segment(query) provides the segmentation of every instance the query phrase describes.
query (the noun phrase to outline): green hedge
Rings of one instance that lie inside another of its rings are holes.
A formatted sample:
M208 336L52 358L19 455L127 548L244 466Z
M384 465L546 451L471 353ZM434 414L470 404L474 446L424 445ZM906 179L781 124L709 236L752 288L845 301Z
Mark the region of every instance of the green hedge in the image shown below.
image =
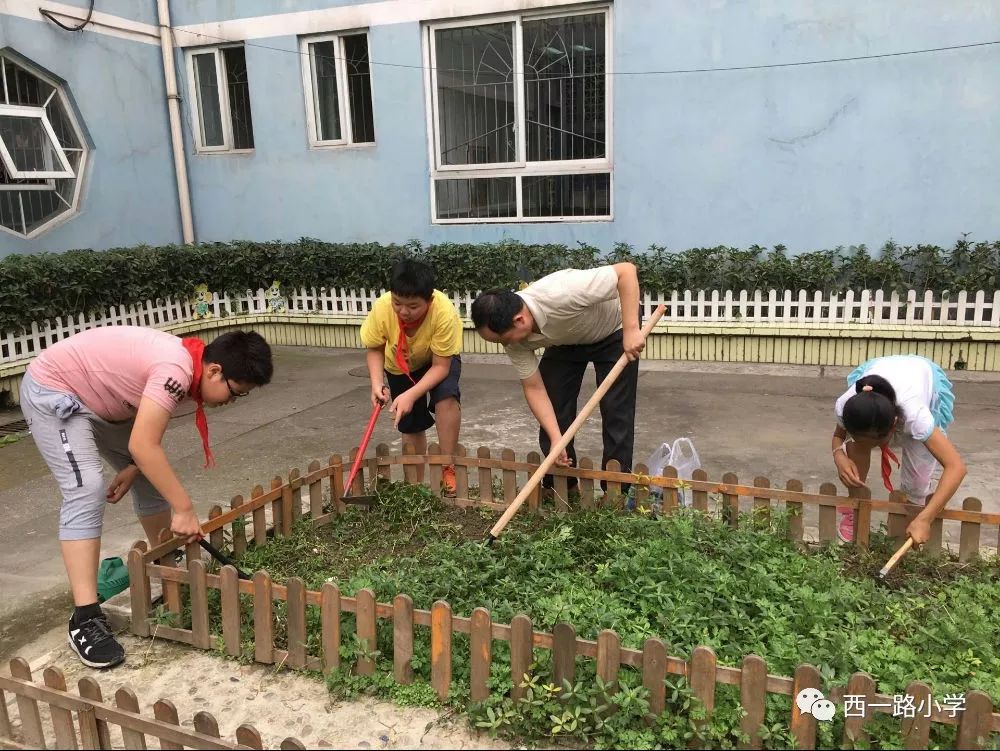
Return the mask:
M135 247L101 251L75 250L64 253L6 257L0 261L0 331L15 330L37 321L151 299L192 296L194 286L205 282L213 292L236 292L268 286L274 278L286 288L311 287L377 288L386 286L392 260L404 255L416 255L435 265L441 289L470 290L516 285L521 279L533 279L556 269L630 260L637 264L644 287L657 290L710 289L798 289L828 291L871 289L996 290L1000 285L1000 242L972 242L963 236L951 249L932 245L902 246L889 242L874 256L864 246L807 252L789 257L784 246L739 248L721 246L673 252L655 244L643 252L623 243L606 252L592 246L532 245L515 243L422 245L415 241L402 245L328 243L308 238L295 242L231 242L191 246Z

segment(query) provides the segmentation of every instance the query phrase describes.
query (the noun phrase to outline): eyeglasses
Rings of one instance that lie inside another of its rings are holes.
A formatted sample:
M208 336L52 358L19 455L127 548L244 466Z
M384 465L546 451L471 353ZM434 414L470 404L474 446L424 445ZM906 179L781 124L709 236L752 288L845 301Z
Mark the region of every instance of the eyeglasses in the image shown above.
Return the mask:
M243 392L239 392L234 390L231 384L229 379L227 377L226 381L227 387L232 398L236 399L248 396L249 391Z

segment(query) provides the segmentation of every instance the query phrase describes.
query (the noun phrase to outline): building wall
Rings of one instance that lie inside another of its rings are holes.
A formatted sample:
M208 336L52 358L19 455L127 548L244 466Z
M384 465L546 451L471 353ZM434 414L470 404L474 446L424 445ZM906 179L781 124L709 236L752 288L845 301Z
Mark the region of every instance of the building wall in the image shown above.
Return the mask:
M174 172L170 148L160 47L115 37L90 33L74 34L35 20L0 14L0 48L9 47L66 81L92 144L91 158L82 191L79 214L30 240L0 232L0 256L19 253L179 242L180 233Z
M307 235L329 240L401 242L414 237L426 242L520 240L531 242L663 244L678 249L700 245L786 244L793 252L862 242L876 247L886 240L950 244L964 231L977 240L999 238L1000 99L995 95L1000 69L1000 45L852 62L737 71L613 76L613 222L447 225L432 224L423 72L406 66L372 65L376 146L328 151L308 149L297 34L367 27L374 62L422 65L421 21L491 7L537 6L536 0L387 0L371 1L173 0L172 11L180 45L245 38L256 149L250 155L201 155L192 148L185 54L178 55L197 239L294 239ZM615 0L613 10L613 65L618 74L762 65L966 44L1000 38L1000 8L994 0L888 0L879 4L858 0L772 0L750 3L722 0ZM0 39L69 81L96 146L81 216L30 242L0 238L0 253L178 241L179 233L159 52L156 46L92 33L70 35L34 21L0 15ZM117 1L106 9L151 24L151 13Z

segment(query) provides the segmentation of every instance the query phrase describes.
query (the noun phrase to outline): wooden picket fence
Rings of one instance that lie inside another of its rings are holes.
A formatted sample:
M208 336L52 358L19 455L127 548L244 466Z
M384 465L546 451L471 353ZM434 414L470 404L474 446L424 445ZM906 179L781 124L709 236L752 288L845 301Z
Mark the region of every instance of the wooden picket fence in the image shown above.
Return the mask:
M909 290L905 295L881 290L839 293L808 293L804 290L734 291L677 290L670 292L646 292L641 302L644 317L648 317L659 304L667 306L659 325L661 329L672 323L749 323L780 326L802 325L825 326L848 324L919 326L1000 327L1000 290L988 294L983 291L936 294L930 291ZM89 314L80 313L32 323L25 330L0 332L0 365L29 360L50 345L83 330L106 325L131 325L162 328L198 320L193 300L159 299L118 306ZM384 289L297 289L283 291L284 316L342 316L356 318L365 316ZM213 318L262 315L272 312L265 288L234 295L213 293L208 305ZM462 317L469 322L471 305L478 292L453 290L449 295Z
M43 683L35 683L28 663L23 658L13 658L9 664L11 676L0 675L0 748L110 749L114 748L147 749L147 738L156 739L162 749L198 748L203 749L265 748L261 735L251 724L244 724L235 730L235 742L221 738L217 719L211 714L202 710L193 716L193 731L182 727L174 703L167 699L160 699L153 705L153 718L141 715L139 699L131 688L121 687L116 691L113 705L104 700L100 685L90 676L79 679L78 694L68 692L65 676L59 668L50 665L43 672ZM289 736L280 743L280 749L303 749L307 747L297 739ZM8 708L7 693L14 697L17 714L12 718ZM115 726L121 732L121 742L110 733ZM46 707L50 723L43 723L42 707Z
M132 631L141 636L151 635L151 581L161 581L165 608L178 614L189 599L191 629L156 624L155 636L209 650L218 636L227 655L241 655L240 597L249 596L253 601L254 658L257 662L327 672L341 667L341 615L353 614L357 635L374 651L378 619L393 623L393 676L399 683L411 682L414 628L430 628L433 687L443 700L452 685L452 635L469 634L471 654L471 699L485 699L494 640L510 642L512 676L521 678L533 661L533 649L553 650L553 680L572 679L576 656L596 660L598 676L613 683L623 668L640 669L654 713L664 710L664 678L668 675L685 675L694 694L712 711L717 684L739 685L746 716L741 723L753 749L761 746L760 728L767 694L794 696L803 688L820 686L820 673L811 665L800 665L793 677L770 675L762 658L747 655L740 667L719 666L711 648L697 647L689 660L670 656L665 642L650 638L641 650L623 648L616 632L605 630L593 641L578 638L572 625L561 622L551 633L535 631L528 616L519 615L509 624L493 623L489 611L479 607L467 617L454 614L447 602L436 602L430 611L415 609L409 596L399 593L391 603L378 603L370 589L346 597L333 582L314 592L295 576L281 585L262 571L243 581L231 565L209 574L197 544L187 546L187 568L177 568L168 552L181 548L179 539L166 539L149 551L145 542L136 542L128 556L131 585ZM859 544L866 545L877 514L888 514L889 526L901 534L911 507L897 499L881 500L837 496L835 486L825 483L818 494L804 493L801 482L791 479L782 490L759 476L752 486L740 485L736 476L728 473L721 482L710 482L700 470L691 481L680 481L672 467L650 478L640 464L633 473L621 473L614 462L605 470L594 470L592 460L581 458L577 467L554 469L554 507L544 509L538 489L528 500L526 513L557 513L621 502L622 483L633 483L639 505L648 505L650 488L663 488L662 511L676 510L680 491L691 492L693 508L707 512L717 511L731 524L747 523L743 510L766 515L777 503L797 512L810 505L819 506L821 539L834 539L836 506L855 507ZM216 547L221 547L227 530L235 555L244 552L250 544L266 545L269 534L284 537L307 510L314 525L328 524L344 510L344 459L334 454L325 466L314 460L304 475L297 469L273 478L267 491L258 484L247 499L235 496L228 511L214 506L204 527ZM424 466L432 488L439 488L442 465L455 464L458 498L445 500L451 504L503 510L542 459L534 452L521 462L506 448L496 457L484 446L471 457L460 447L456 456L439 455L432 444L427 455L391 455L384 443L364 463L350 494L359 494L375 480L412 475L418 465ZM989 695L974 690L968 694L966 710L957 717L939 709L924 717L903 720L910 748L925 747L931 722L958 725L958 748L978 748L991 732L1000 732L1000 714L994 714ZM946 510L935 527L935 541L941 546L943 524L959 524L959 554L965 561L979 553L981 536L1000 526L1000 514L983 514L976 499L967 499L962 510ZM828 698L867 694L870 704L893 700L877 693L872 678L860 672ZM792 707L791 728L803 749L815 744L816 720ZM307 653L306 608L318 607L322 623L319 654ZM274 602L287 604L287 650L274 646ZM211 634L207 591L220 591L222 634ZM849 719L845 731L854 739L864 738L863 719ZM795 513L788 532L793 539L803 541L802 513ZM578 478L579 505L569 505L568 478ZM362 656L353 668L360 674L373 674L375 662ZM908 688L910 696L929 697L928 685L915 680ZM470 478L478 480L478 498L471 493ZM608 485L603 500L597 495L602 479Z

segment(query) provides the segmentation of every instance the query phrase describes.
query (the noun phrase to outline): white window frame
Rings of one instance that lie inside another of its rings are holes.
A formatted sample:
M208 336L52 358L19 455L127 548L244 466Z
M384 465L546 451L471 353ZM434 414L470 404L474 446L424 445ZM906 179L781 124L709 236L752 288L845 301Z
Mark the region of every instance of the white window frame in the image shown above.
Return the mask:
M13 179L39 179L74 178L75 176L56 135L49 121L44 107L35 107L19 105L0 104L0 116L7 116L38 119L42 126L53 150L59 162L60 169L32 170L18 170L5 142L0 137L0 157L3 161L8 175Z
M77 114L64 89L65 82L54 79L38 70L36 65L26 60L27 65L21 64L29 73L52 87L53 91L44 103L43 108L48 106L54 96L58 99L81 146L77 147L59 147L64 155L66 151L80 152L80 158L74 176L74 187L71 202L59 195L60 200L70 209L57 214L26 233L0 224L0 233L11 235L22 240L31 240L75 218L80 212L81 194L89 172L90 150L83 130L76 116ZM19 191L32 191L57 190L55 179L46 179L44 185L0 185L0 190ZM0 54L0 78L5 89L8 85L6 67L7 58ZM20 202L22 225L27 224L24 215L23 198Z
M223 50L230 48L246 48L241 42L204 47L191 48L188 52L188 82L190 95L194 142L197 153L210 154L226 153L231 154L251 154L256 149L239 149L233 148L232 116L228 90L228 81ZM194 62L195 56L214 54L217 79L219 83L219 103L223 134L223 145L207 146L203 144L201 107Z
M431 220L433 224L523 223L574 222L611 222L614 218L613 119L613 29L612 5L605 3L591 5L467 18L426 24L424 30L424 80L430 171L430 198ZM605 157L596 159L527 161L524 93L523 22L594 14L603 12L605 19ZM516 156L515 161L476 165L442 165L440 148L436 66L436 31L451 28L465 28L500 23L513 23L514 82ZM524 217L522 177L576 174L609 173L609 210L608 215ZM437 217L437 200L435 184L439 179L485 178L491 177L515 177L517 214L511 217L443 219Z
M37 184L20 184L16 183L10 184L0 184L0 191L53 191L57 189L54 179L44 179L44 181Z
M428 26L427 36L428 58L426 67L429 72L430 115L432 156L431 163L437 173L475 171L479 177L496 176L477 173L481 171L499 170L504 171L524 167L524 136L517 124L524 120L523 86L523 56L521 46L520 19L518 15L505 14L458 21L452 21L432 24ZM515 159L508 162L498 162L475 165L446 165L442 163L439 133L439 109L436 68L436 31L455 28L466 28L499 24L513 23L514 89L515 118L514 127L516 144L515 149Z
M350 114L350 104L344 43L344 37L364 35L368 49L369 59L369 83L374 109L374 86L371 59L371 44L368 28L315 35L300 36L299 42L305 103L307 134L309 146L316 149L339 148L370 148L376 145L377 140L362 142L354 142L353 125ZM338 139L321 139L316 116L316 93L313 60L310 44L331 41L335 43L335 66L338 96L338 105L342 137Z

